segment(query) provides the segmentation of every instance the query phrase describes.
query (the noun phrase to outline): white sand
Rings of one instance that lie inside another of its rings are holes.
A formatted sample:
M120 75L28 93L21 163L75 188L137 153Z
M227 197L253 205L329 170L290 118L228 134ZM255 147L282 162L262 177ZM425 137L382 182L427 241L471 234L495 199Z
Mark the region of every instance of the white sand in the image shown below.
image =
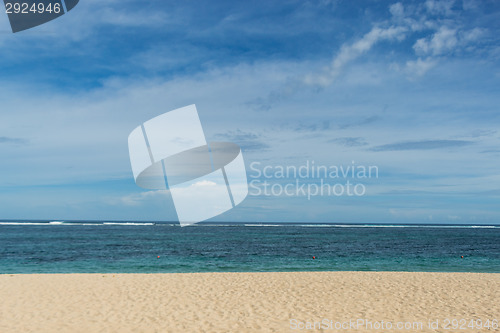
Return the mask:
M468 325L471 319L500 320L500 274L444 273L339 272L302 272L298 273L208 273L186 274L126 274L0 275L0 332L226 332L310 332L315 330L293 329L305 324L323 321L323 331L334 332L491 332L496 330L478 329L443 329L446 319L465 319ZM348 321L358 324L357 319L371 321L373 330L366 323L353 330ZM398 322L417 323L409 330L395 328ZM393 329L375 329L382 321L393 324ZM439 329L428 328L428 320L439 321ZM328 325L344 325L344 329L330 330Z

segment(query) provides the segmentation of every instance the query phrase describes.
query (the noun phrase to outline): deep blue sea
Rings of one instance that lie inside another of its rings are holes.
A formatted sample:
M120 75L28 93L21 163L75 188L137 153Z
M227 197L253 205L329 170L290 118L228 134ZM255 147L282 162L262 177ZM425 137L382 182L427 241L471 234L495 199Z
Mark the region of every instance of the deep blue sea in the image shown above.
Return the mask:
M500 226L359 225L335 224L258 224L204 223L186 227L166 223L112 222L1 221L0 226L0 273L132 273L185 272L258 272L281 271L406 271L451 272L500 272Z

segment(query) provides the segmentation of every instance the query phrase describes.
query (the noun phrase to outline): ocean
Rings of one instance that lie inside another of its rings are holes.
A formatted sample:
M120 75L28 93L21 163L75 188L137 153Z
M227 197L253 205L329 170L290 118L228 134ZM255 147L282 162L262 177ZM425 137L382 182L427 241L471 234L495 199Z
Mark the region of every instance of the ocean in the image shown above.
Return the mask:
M500 273L500 226L428 225L380 225L268 223L202 223L187 227L166 223L137 222L33 221L0 221L0 274L31 273L161 273L194 272L259 272L282 271L411 271L440 272L491 272Z

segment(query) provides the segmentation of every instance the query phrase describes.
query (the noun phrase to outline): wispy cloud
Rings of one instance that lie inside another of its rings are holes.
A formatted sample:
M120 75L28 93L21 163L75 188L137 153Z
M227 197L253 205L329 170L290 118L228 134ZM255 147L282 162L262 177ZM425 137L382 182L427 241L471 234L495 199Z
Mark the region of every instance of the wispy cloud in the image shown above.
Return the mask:
M418 32L422 30L431 32L425 36L418 39L414 42L413 47L415 54L418 58L414 60L407 60L406 65L405 72L410 75L422 76L441 61L442 61L444 56L450 56L465 51L470 51L474 50L474 44L481 43L481 39L486 33L485 29L477 27L470 28L465 26L457 14L453 11L455 0L445 0L441 1L429 0L412 11L405 12L401 3L398 3L397 15L399 20L405 22L413 31ZM418 20L421 24L415 24Z
M497 130L485 129L476 129L464 134L456 137L468 138L472 138L489 137L493 136L498 132Z
M363 54L367 52L376 44L385 40L389 41L394 40L403 40L408 29L407 27L401 26L392 26L385 28L375 26L360 39L351 44L344 44L337 55L332 61L331 66L322 73L318 75L307 75L304 82L309 85L314 85L325 86L331 84L333 80L335 80L345 66Z
M454 148L461 147L473 144L473 141L457 140L423 140L421 141L413 141L401 142L389 144L384 145L376 146L370 149L372 151L395 151L418 150L429 150L450 148Z
M439 15L450 16L453 12L452 8L455 3L455 0L427 0L424 4L425 7L428 12L433 15Z
M20 145L27 144L28 142L28 140L20 138L6 137L0 137L0 144L13 144Z
M422 76L425 74L437 64L436 60L430 57L424 59L420 58L416 60L410 60L406 62L406 66L405 71L406 72L411 75Z
M375 122L381 119L381 117L376 115L372 116L371 116L364 118L360 119L360 120L347 123L343 124L338 127L341 129L345 129L353 127L361 126L370 124Z
M108 198L107 202L112 205L138 206L139 206L149 201L156 200L160 200L165 201L168 197L171 191L167 190L159 190L155 191L149 191L131 194L116 198Z
M239 144L242 149L243 150L248 152L253 151L258 151L267 150L270 146L263 140L261 136L251 132L245 132L238 129L234 131L229 131L225 133L219 133L215 135L216 138L230 141Z
M337 138L329 140L328 142L335 143L339 144L346 147L355 147L364 146L368 145L364 138L358 137L339 137L341 138Z
M84 196L75 182L99 184L89 186L88 197L93 199L93 206L78 206L83 217L162 218L170 196L136 189L131 172L126 139L131 130L144 121L172 109L196 102L208 138L238 143L247 153L246 162L299 165L306 159L337 165L361 161L379 166L383 175L362 201L352 201L359 209L336 204L335 218L351 221L374 218L387 222L388 213L381 212L382 206L390 206L396 201L376 194L383 190L440 192L444 216L475 207L483 219L485 209L498 219L498 207L491 202L458 206L444 189L459 193L498 188L499 137L497 133L499 96L495 92L500 76L498 67L498 9L479 1L466 13L459 2L400 2L390 6L364 2L361 11L359 3L345 2L333 9L318 2L295 1L277 4L272 2L169 2L154 0L147 6L133 0L87 0L63 17L35 31L50 30L51 35L5 34L0 38L3 88L0 92L3 112L0 133L2 185L10 185L14 193L3 192L0 204L2 214L19 217L25 213L28 189L41 184L68 184L75 198ZM324 198L303 210L304 202L251 197L242 219L332 219L331 198ZM30 198L30 202L45 202L47 215L68 210L66 203L72 196L58 193L48 199L46 190L39 198ZM422 206L422 214L429 213L428 194L423 192L410 199L396 200L404 210ZM129 185L118 188L104 181L119 178ZM44 211L30 205L31 215L40 218ZM114 197L110 203L94 198ZM487 52L495 47L497 52L494 56ZM431 175L432 179L422 179L420 175ZM94 13L97 4L103 11ZM73 207L67 216L75 216Z
M314 122L303 122L297 125L294 129L294 131L299 132L313 132L324 131L328 130L332 128L332 125L330 121L324 120L326 121Z
M292 129L295 132L321 132L339 129L343 130L356 127L367 125L371 124L382 119L380 116L375 115L362 118L355 120L345 121L340 124L336 124L330 120L316 121L312 121L302 122L294 126Z
M477 27L465 27L453 10L453 1L436 1L430 0L425 3L406 6L399 2L389 6L387 11L391 14L391 19L374 22L371 29L360 38L350 42L343 43L329 64L321 70L290 78L280 88L270 92L267 96L256 98L248 103L256 109L269 111L273 105L286 99L291 98L303 89L321 89L335 83L351 63L367 53L377 45L383 42L401 43L408 40L412 37L416 38L413 45L413 53L410 58L405 54L406 59L399 65L396 60L393 69L402 69L401 73L411 79L422 76L442 61L445 55L453 55L466 50L473 50L475 44L481 42L481 37L485 35L485 29Z
M500 149L487 149L489 150L485 150L481 151L481 153L485 153L486 154L491 153L496 154L500 153Z
M463 27L459 19L450 17L454 15L453 8L455 0L443 1L428 0L424 3L416 6L412 5L406 7L400 2L390 5L388 9L392 17L392 21L382 21L374 23L372 29L361 38L353 43L342 45L339 52L333 59L330 66L321 73L307 75L305 79L306 84L323 86L331 84L339 75L343 69L348 64L369 51L377 44L384 41L394 41L401 42L417 32L421 35L425 33L425 37L420 38L415 41L413 48L418 58L413 60L406 60L406 70L419 75L423 75L438 62L437 57L463 49L473 43L478 42L485 33L485 29L475 27L471 29Z

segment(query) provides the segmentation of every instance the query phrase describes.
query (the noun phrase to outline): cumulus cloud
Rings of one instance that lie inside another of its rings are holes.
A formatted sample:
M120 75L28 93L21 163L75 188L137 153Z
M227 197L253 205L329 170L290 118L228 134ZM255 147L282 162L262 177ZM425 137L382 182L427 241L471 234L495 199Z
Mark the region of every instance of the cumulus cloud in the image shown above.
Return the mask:
M417 39L413 45L413 49L418 58L415 60L408 60L406 63L405 72L411 76L413 75L420 76L424 74L431 68L447 56L459 54L463 51L473 51L475 43L480 43L482 37L486 35L486 30L480 27L466 28L457 16L453 14L453 9L454 1L436 1L430 0L425 3L423 7L413 13L413 16L420 16L419 20L421 24L414 24L418 21L414 18L406 17L403 21L415 32L425 30L430 32L427 36ZM403 13L402 9L394 9L391 7L393 14L396 18Z
M439 55L454 50L458 43L457 34L457 29L451 29L445 26L443 26L431 37L419 39L416 42L413 47L417 55L428 55L426 54Z

